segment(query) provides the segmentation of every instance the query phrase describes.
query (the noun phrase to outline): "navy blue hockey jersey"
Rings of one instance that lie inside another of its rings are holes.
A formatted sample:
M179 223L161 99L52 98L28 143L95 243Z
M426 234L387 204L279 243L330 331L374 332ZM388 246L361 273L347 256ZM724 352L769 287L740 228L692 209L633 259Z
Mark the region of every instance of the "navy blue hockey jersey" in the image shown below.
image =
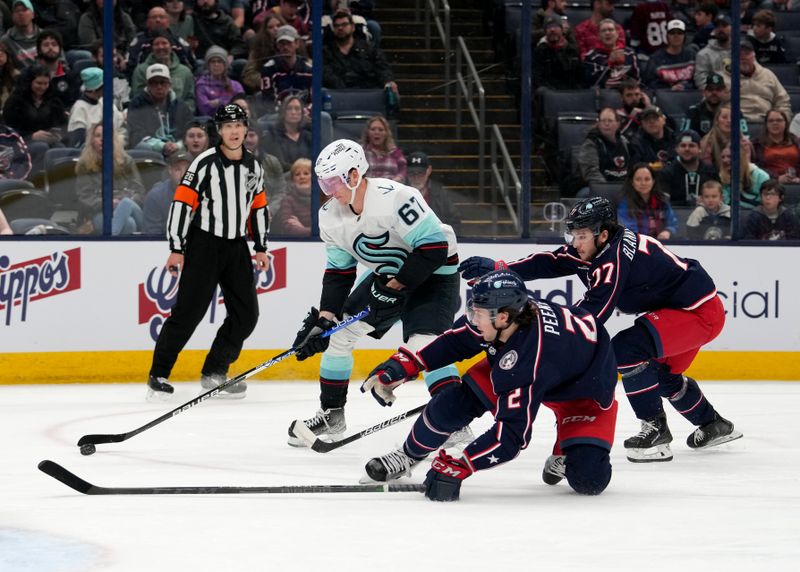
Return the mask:
M505 343L485 341L478 330L462 316L453 327L416 353L429 371L485 352L490 372L464 376L464 382L469 384L495 418L494 425L465 449L464 454L476 470L493 467L513 459L530 441L532 424L542 403L589 399L596 401L605 409L613 403L617 374L616 363L608 333L592 314L584 310L536 300L537 315L530 327L520 327Z
M572 246L564 246L551 252L536 253L507 265L525 280L556 277L576 274L587 288L586 296L577 304L604 322L611 316L615 307L624 313L637 314L665 308L692 310L716 296L716 288L712 279L697 260L678 257L656 239L646 235L637 234L624 227L612 237L602 251L591 262L583 261Z

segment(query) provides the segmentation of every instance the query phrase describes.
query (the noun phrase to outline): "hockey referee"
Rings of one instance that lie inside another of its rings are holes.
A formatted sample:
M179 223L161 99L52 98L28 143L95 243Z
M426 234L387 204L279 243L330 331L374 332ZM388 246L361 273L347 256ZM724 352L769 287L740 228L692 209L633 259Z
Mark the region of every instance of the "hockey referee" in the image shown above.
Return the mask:
M239 356L244 341L255 328L259 314L251 255L246 239L248 231L253 236L257 271L268 270L267 239L269 218L262 166L243 145L247 133L248 119L244 110L234 103L219 107L214 118L221 140L219 145L203 152L192 161L176 190L167 221L167 237L172 251L165 264L172 275L180 274L177 298L170 315L163 325L155 347L148 383L148 400L167 400L175 389L167 382L175 361L206 312L218 284L223 294L227 315L218 331L202 368L201 384L204 389L212 389L224 382L230 365ZM243 398L247 389L244 381L225 389L221 396Z

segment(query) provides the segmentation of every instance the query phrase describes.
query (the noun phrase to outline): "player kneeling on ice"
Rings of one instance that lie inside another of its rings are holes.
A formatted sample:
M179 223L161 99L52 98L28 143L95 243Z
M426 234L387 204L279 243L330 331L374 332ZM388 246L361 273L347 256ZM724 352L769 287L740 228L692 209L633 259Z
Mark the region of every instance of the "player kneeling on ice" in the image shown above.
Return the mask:
M371 460L366 465L367 476L376 481L388 481L410 473L413 467L444 444L450 433L491 410L496 423L464 449L462 457L455 458L440 450L425 478L426 496L434 501L458 501L462 481L477 471L492 468L514 459L530 442L533 422L541 403L553 411L557 419L557 438L554 454L547 459L543 476L546 483L555 484L564 478L577 493L595 495L606 489L611 477L610 451L613 441L617 410L614 392L617 378L616 365L609 335L589 312L529 298L522 279L512 271L493 271L481 277L474 285L466 316L458 319L452 328L415 353L403 348L373 370L361 388L383 403L394 399L393 390L417 374L485 352L487 356L469 369L459 384L454 384L435 394L416 421L402 448Z
M342 138L322 149L314 168L321 188L330 198L319 210L320 236L325 244L327 257L319 308L311 308L293 344L300 361L323 351L320 366L320 409L312 418L291 422L287 443L294 446L310 446L308 435L333 441L340 440L346 428L344 410L350 377L354 363L353 350L360 339L367 335L379 340L397 321L402 321L404 342L413 348L420 348L450 327L459 306L460 279L457 272L458 257L455 235L451 227L441 222L417 189L386 179L365 177L368 165L362 146ZM451 384L460 383L458 371L451 363L425 374L425 381L431 394ZM353 316L367 307L371 310L366 318L327 337L321 337L322 332L332 326L337 317ZM359 262L371 270L365 278L356 284L356 272Z

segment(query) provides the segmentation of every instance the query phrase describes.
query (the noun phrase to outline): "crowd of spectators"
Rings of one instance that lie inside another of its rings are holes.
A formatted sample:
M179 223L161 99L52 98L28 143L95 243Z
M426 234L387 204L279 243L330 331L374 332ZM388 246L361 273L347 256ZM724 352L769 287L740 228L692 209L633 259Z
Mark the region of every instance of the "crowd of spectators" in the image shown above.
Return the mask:
M625 3L625 17L616 13L614 0L583 1L585 20L570 21L572 5L560 0L543 0L533 22L533 83L537 93L533 104L557 100L544 92L583 89L595 94L593 101L554 118L544 107L533 111L547 128L538 130L551 181L560 186L562 196L586 196L597 192L610 195L617 204L620 219L633 228L659 238L729 238L730 229L720 230L730 219L732 109L730 99L732 49L738 52L740 64L741 155L739 181L742 226L755 224L755 213L771 222L795 217L796 204L783 206L787 185L800 184L800 51L800 30L781 25L782 15L800 9L799 3L771 0L742 2L741 42L732 46L732 21L726 2L680 0ZM782 232L743 231L748 238L794 237L793 226L781 223ZM585 139L576 141L559 125L584 123L594 115L597 122L584 128ZM781 207L772 208L773 194L780 199ZM767 201L760 190L769 182ZM797 40L792 48L786 36Z
M183 171L193 158L218 142L212 118L218 107L234 101L248 112L249 128L245 144L263 165L275 233L304 237L311 234L311 117L310 2L306 0L169 0L135 3L130 0L114 0L114 77L103 79L103 0L0 0L0 178L30 181L44 191L52 182L51 157L70 157L67 185L72 185L76 218L70 221L73 232L98 233L102 228L102 194L103 90L105 81L113 82L113 128L106 129L106 141L113 146L113 235L133 233L164 235L169 203ZM372 0L328 0L324 3L323 88L383 90L396 106L400 93L380 44L381 26L372 16ZM380 113L364 122L364 145L373 163L370 175L406 182L406 155L394 141L391 123ZM144 176L139 160L163 166L157 181Z

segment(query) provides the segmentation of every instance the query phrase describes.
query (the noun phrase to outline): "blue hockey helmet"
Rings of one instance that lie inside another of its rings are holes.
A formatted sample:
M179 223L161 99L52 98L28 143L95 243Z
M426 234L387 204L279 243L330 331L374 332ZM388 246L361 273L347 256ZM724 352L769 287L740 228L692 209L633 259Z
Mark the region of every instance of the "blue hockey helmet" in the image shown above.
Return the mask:
M475 307L489 310L493 320L499 311L511 311L517 313L521 312L529 302L528 292L523 281L518 274L508 269L491 271L479 278L472 286L472 297L467 307L468 319L472 322Z

